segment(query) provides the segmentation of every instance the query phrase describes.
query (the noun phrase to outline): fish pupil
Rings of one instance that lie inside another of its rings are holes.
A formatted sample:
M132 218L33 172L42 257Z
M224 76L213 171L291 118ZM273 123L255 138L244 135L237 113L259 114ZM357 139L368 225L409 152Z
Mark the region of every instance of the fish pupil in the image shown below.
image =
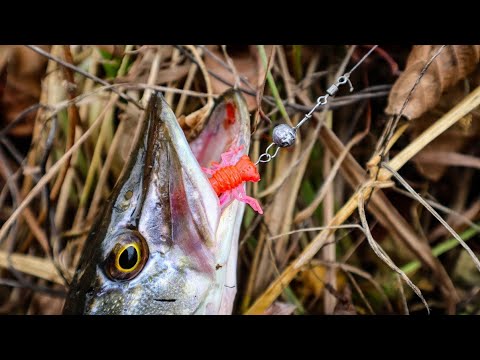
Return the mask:
M123 269L128 270L132 268L136 265L138 258L137 250L136 250L134 246L129 246L123 251L119 258L119 264Z

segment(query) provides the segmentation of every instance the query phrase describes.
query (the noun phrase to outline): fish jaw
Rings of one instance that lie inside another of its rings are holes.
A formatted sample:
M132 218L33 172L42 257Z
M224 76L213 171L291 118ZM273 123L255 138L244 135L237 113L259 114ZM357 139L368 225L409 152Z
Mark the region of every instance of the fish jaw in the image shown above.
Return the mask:
M203 304L215 282L217 242L216 233L219 227L220 211L218 199L201 169L174 115L160 93L152 95L136 145L118 182L104 208L103 213L88 236L80 262L71 285L64 310L64 314L192 314ZM141 237L148 250L148 256L143 267L135 277L120 281L112 277L107 264L121 237Z
M210 166L212 161L219 162L222 154L232 148L240 149L231 160L237 162L242 156L248 154L250 143L250 117L245 100L240 92L232 89L224 93L220 98L209 117L204 128L197 138L190 143L192 150L201 166L206 167ZM215 280L201 306L195 311L195 315L210 314L220 314L224 315L231 314L237 289L237 262L239 234L245 208L245 203L231 199L222 206L220 219L216 233L216 265Z

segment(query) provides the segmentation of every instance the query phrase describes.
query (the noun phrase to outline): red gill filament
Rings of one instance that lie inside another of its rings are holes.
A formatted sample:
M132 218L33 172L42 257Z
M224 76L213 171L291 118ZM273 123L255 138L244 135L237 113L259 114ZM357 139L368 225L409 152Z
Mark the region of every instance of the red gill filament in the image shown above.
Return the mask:
M236 110L235 105L231 103L227 103L225 107L226 114L224 122L224 127L226 128L234 124L236 120L235 111Z

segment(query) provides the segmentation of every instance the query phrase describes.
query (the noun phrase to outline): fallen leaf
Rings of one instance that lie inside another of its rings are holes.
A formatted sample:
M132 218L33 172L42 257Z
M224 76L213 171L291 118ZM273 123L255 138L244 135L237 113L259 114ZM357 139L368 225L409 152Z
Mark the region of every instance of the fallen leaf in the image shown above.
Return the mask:
M352 301L352 292L349 285L347 284L344 288L342 294L342 301L337 301L337 303L334 310L333 315L357 315L357 311Z
M58 273L57 269L50 259L29 255L17 253L13 253L9 254L7 251L0 250L0 268L8 268L12 267L21 272L60 284L64 283L63 278ZM69 280L73 278L73 271L69 271L64 274Z
M98 48L103 51L113 56L114 57L121 57L124 55L125 47L127 46L123 45L97 45Z
M281 301L275 301L264 313L264 315L292 315L296 308L296 306L292 304L280 302Z
M417 86L402 114L410 120L418 118L423 114L436 106L444 92L459 81L463 79L475 69L480 61L480 45L451 45L444 48L438 57L433 61ZM391 115L398 114L402 107L412 88L419 77L424 67L435 53L440 49L440 45L418 45L413 47L407 61L405 70L392 87L385 112Z
M63 304L64 306L65 299L64 297L54 296L48 294L42 293L35 293L32 297L31 303L27 313L29 315L57 315L62 314ZM54 290L64 290L64 288L60 286L54 286Z
M119 138L120 136L119 144L124 144L119 146L118 146L117 150L114 155L114 158L112 162L112 171L114 175L114 178L118 178L125 164L132 149L131 147L132 143L132 136L135 136L139 122L142 118L142 114L135 108L131 105L129 105L126 112L119 114L119 120L124 123L123 127L123 131L118 134Z
M299 289L299 293L304 297L314 296L319 298L323 293L325 288L326 274L326 267L324 266L318 265L311 268L305 270L301 272L298 279L301 281L301 285ZM337 285L337 290L341 292L344 287L346 282L345 277L341 271L336 271Z
M2 127L15 120L21 112L30 106L38 102L41 90L41 81L46 67L47 59L25 47L21 46L0 46L0 75L2 72L5 81L2 89L0 92L0 119ZM9 131L10 135L21 137L31 135L34 123L35 112L31 112L20 122ZM49 46L42 46L43 50L48 50Z
M208 115L212 111L213 104L206 104L209 106L205 106L193 112L186 116L184 115L179 116L178 121L185 133L187 138L189 141L195 138L198 134L203 128L206 119Z
M172 81L176 81L180 80L186 76L190 68L191 64L181 64L183 65L178 65L165 69L159 70L155 83L156 85L160 85L165 84ZM147 83L150 69L146 68L140 75L134 76L130 73L122 77L118 77L115 79L115 83L124 83L128 82L143 83Z
M441 179L450 165L451 156L440 158L442 153L455 153L460 152L467 147L472 141L476 141L480 133L480 110L474 110L457 123L435 139L422 150L413 160L418 171L426 178L432 181L437 181ZM410 138L415 138L463 99L470 88L478 86L480 78L477 74L480 70L478 70L470 77L470 83L468 87L462 82L452 87L443 94L436 107L423 115L411 124Z
M456 152L446 151L431 151L423 152L423 151L414 158L420 163L435 164L440 165L455 166L472 167L470 168L480 169L480 158L473 156L461 154Z
M299 293L306 297L313 295L313 296L317 297L321 296L325 288L324 283L326 275L326 268L323 266L316 266L300 273L299 278L302 283Z
M478 286L480 283L480 274L477 269L475 265L471 260L470 256L465 252L461 251L458 255L455 267L453 272L453 276L456 281L460 281L464 284L466 284L469 286Z
M229 47L227 47L227 52L231 58L239 76L245 77L251 85L255 88L258 84L262 82L265 72L263 71L263 67L259 68L260 63L257 56L256 47L246 47L241 51L229 52ZM232 84L235 84L235 78L230 69L223 66L215 59L207 54L204 56L204 60L206 68ZM217 95L221 94L232 87L212 76L211 77L211 81L213 93ZM255 110L257 106L255 96L245 95L249 112ZM210 50L210 51L226 63L228 63L222 51L218 46ZM241 87L247 88L245 84L241 83Z
M143 45L139 50L136 60L132 64L127 74L123 76L119 76L115 78L115 83L148 83L148 79L150 75L153 60L158 51L161 53L160 60L160 67L155 84L162 84L168 82L173 77L175 81L181 79L186 69L188 73L188 66L178 65L173 67L169 65L169 61L172 55L173 47L169 46ZM169 74L173 68L174 75ZM178 66L182 69L175 70Z

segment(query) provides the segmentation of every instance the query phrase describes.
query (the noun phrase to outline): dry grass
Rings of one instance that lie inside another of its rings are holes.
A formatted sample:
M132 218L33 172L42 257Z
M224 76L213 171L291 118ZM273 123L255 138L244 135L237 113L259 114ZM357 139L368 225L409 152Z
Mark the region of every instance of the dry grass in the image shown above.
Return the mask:
M479 298L471 293L477 277L458 271L478 263L478 193L476 189L479 152L474 140L464 148L459 167L452 166L438 182L431 182L416 171L410 160L433 161L451 165L458 156L439 159L433 154L423 155L422 149L480 106L480 87L466 93L464 98L416 138L407 137L416 120L406 123L400 117L386 122L384 112L389 88L395 79L386 60L404 62L409 48L387 47L373 54L351 77L356 90L351 94L341 91L323 112L317 112L302 129L294 147L282 150L272 162L260 166L262 182L248 187L248 192L262 202L266 214L260 217L247 208L239 241L239 283L235 312L250 314L272 313L285 302L295 305L295 313L316 314L347 313L368 314L425 312L417 307L420 300L435 313L477 313ZM6 313L51 313L62 310L55 301L50 309L47 299L61 297L76 265L90 226L117 179L129 150L129 138L135 133L140 115L153 88L164 91L187 136L191 139L198 133L219 92L218 82L241 88L249 103L260 105L252 114L252 138L251 157L256 159L271 141L271 130L274 124L285 122L297 123L332 82L352 66L366 52L364 47L328 46L223 47L207 46L146 46L128 45L124 47L54 46L44 51L49 55L31 137L18 138L0 129L0 311ZM432 219L441 217L432 206L449 214L447 231L442 231ZM407 188L413 199L393 191L392 174ZM471 186L461 191L454 184L468 173ZM239 59L257 68L246 73ZM474 261L458 255L466 249ZM424 202L432 194L437 201ZM418 201L428 210L419 211ZM404 288L400 277L411 286ZM464 249L454 245L459 240Z

